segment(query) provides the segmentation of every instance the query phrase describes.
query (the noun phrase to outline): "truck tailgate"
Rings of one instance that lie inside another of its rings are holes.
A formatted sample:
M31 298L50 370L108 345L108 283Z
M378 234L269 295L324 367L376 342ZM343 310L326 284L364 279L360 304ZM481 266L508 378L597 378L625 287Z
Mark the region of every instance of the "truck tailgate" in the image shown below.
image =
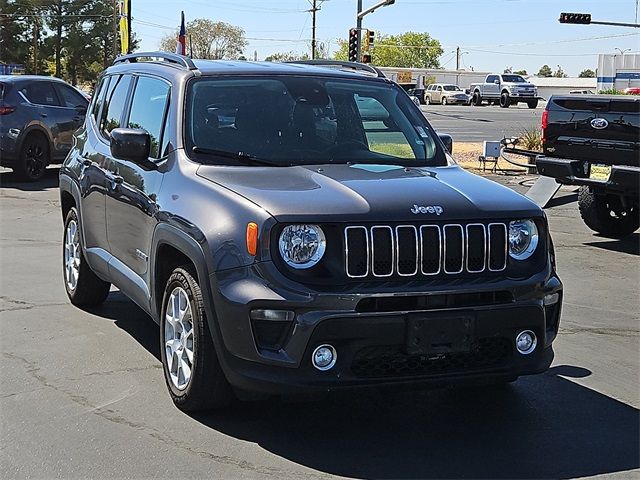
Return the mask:
M626 96L588 96L574 96L552 97L547 108L548 114L545 134L544 153L556 157L585 160L606 164L640 166L640 97Z

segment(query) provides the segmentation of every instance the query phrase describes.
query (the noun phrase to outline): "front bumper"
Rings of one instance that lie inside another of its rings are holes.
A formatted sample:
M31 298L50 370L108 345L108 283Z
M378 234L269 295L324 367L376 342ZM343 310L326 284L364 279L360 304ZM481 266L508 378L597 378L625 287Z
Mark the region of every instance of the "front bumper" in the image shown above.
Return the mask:
M517 98L525 100L532 100L537 99L539 98L536 92L527 92L509 91L509 96L513 98Z
M629 166L625 165L612 165L610 175L608 181L597 180L589 178L590 162L579 160L549 157L542 155L536 156L536 165L539 174L550 177L555 178L559 183L571 185L583 185L592 187L597 189L615 192L627 195L637 196L639 192L640 180L640 167Z
M470 97L446 97L446 99L447 103L454 104L468 104L470 101Z
M220 338L217 346L223 370L231 384L246 390L270 393L302 392L364 386L410 383L438 383L489 376L512 377L542 372L548 368L553 358L552 343L557 334L562 300L562 284L555 274L541 275L519 282L503 280L493 281L491 285L460 286L458 282L426 288L381 288L376 293L328 293L292 290L286 287L275 289L272 282L265 281L262 270L273 268L269 261L243 269L221 272L211 278L211 288ZM407 350L407 326L418 317L428 323L429 317L464 314L474 319L475 328L470 348L465 351L444 351L437 354ZM261 333L248 316L253 309L294 310L296 318L285 330L286 338L278 350L259 348ZM322 343L334 346L337 352L337 363L329 371L320 371L313 366L311 360L313 350ZM515 337L521 330L532 330L538 338L538 345L532 354L520 355L515 348ZM446 302L430 308L415 306L414 297L428 297ZM360 308L376 298L376 305L397 305L398 299L406 300L406 308ZM544 298L557 293L557 301L551 305L544 305ZM493 302L466 302L468 298L494 298ZM490 295L499 291L503 296Z

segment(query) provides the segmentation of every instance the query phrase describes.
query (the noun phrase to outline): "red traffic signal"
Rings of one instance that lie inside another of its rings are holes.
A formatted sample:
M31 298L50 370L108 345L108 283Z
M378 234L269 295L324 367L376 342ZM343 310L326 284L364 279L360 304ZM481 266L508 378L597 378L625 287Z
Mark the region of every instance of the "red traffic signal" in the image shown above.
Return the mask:
M591 14L585 13L560 13L559 23L578 24L591 24Z
M363 63L367 64L372 62L372 58L371 54L367 53L362 55L362 63Z
M349 30L348 51L348 60L352 62L357 62L358 38L358 31L355 27Z

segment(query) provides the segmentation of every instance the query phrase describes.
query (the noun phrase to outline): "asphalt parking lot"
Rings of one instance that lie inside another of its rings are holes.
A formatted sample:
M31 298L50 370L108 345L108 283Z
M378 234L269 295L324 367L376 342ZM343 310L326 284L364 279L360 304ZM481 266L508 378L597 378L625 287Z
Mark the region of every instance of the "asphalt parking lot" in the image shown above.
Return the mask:
M498 106L483 106L479 107L458 105L436 105L420 106L423 112L429 121L439 133L446 133L452 135L454 142L481 142L485 140L499 140L505 136L519 136L525 129L536 128L540 126L541 117L545 105L541 103L537 109L529 109L525 104L513 106L508 109L503 109Z
M61 279L61 246L62 228L55 168L38 184L17 184L6 170L0 170L0 429L2 438L0 468L3 478L143 478L323 478L333 476L364 478L564 478L613 475L619 478L640 478L639 380L640 376L639 232L620 242L594 236L579 219L574 191L565 187L547 211L556 248L559 273L565 285L565 300L555 360L547 374L523 378L509 388L443 388L429 391L373 392L334 395L315 401L273 401L239 404L224 412L190 416L176 410L166 392L159 357L158 326L116 290L102 308L85 312L69 305ZM470 107L430 107L427 115L441 132L440 120L459 142L464 127L455 132L448 116L463 115ZM521 193L531 184L530 177L495 177ZM499 107L471 108L496 124L504 113ZM541 114L524 108L523 115Z

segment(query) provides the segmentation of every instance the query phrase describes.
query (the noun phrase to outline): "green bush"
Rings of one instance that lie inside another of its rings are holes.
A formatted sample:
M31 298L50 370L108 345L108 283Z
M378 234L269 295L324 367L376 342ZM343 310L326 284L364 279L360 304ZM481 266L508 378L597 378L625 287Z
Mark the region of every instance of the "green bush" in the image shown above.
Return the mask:
M612 89L601 90L597 93L601 94L618 95L624 95L624 92L616 89L614 88L610 88Z
M537 127L531 127L527 128L523 128L520 133L517 144L518 147L522 147L527 150L536 151L542 151L542 134L541 130Z

